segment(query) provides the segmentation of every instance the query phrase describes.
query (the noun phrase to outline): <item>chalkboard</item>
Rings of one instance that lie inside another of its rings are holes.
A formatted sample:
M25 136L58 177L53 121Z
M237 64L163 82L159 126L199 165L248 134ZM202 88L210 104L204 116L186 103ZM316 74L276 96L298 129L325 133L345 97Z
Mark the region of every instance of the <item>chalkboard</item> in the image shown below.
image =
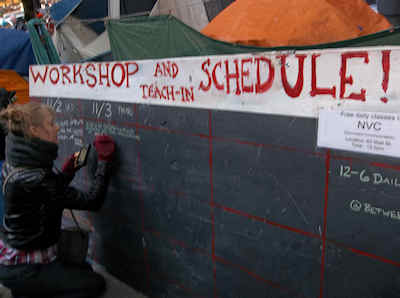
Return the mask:
M36 98L55 107L60 128L59 162L85 144L92 142L96 133L107 133L115 139L118 148L115 168L104 207L97 213L80 213L81 220L86 220L93 230L90 256L123 281L152 297L215 297L238 298L347 297L358 298L399 297L400 281L398 276L400 237L400 207L398 192L400 185L398 159L386 157L317 148L317 119L307 118L157 106L78 99ZM93 176L95 158L91 154L88 167L82 169L73 184L85 190Z

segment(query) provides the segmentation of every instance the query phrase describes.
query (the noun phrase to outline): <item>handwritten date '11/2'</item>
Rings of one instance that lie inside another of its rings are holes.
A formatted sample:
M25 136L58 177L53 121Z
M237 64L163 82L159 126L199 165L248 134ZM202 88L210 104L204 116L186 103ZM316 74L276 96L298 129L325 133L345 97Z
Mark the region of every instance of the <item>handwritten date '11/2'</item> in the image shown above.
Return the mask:
M354 169L350 166L346 166L340 165L339 170L339 176L348 179L354 177L358 177L362 183L371 183L375 185L389 185L395 187L400 187L400 178L396 177L392 177L386 176L384 174L376 172L369 172L365 169L363 169L359 171Z

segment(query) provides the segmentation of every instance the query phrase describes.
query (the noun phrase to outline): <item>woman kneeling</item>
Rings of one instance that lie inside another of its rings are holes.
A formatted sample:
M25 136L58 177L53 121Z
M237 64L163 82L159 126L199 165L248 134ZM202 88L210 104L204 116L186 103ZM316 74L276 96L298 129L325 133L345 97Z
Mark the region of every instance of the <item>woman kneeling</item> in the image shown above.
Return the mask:
M49 106L39 103L31 102L24 105L11 105L0 113L0 119L4 121L8 134L6 138L6 157L2 172L3 181L8 181L4 186L4 211L3 229L0 241L0 283L11 289L15 297L98 297L105 288L105 282L101 275L94 272L88 263L76 265L64 263L57 258L57 245L61 230L62 215L64 208L95 211L101 208L105 198L111 168L110 163L114 154L115 144L109 136L96 136L94 143L98 158L97 167L94 180L88 192L83 192L69 185L78 169L75 162L75 154L71 155L64 164L61 171L57 171L53 164L57 157L58 145L57 135L59 128L55 121L55 114Z

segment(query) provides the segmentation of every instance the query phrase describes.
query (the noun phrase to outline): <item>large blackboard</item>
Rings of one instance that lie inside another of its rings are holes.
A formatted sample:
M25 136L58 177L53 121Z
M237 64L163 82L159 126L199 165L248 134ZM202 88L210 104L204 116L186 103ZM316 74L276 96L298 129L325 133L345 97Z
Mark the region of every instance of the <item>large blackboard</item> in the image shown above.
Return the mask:
M50 104L56 109L60 128L60 144L59 161L92 140L95 134L104 132L113 136L118 146L115 170L104 206L99 213L81 213L81 220L87 220L93 230L92 237L91 257L123 281L152 297L290 298L294 297L359 298L400 297L399 257L400 237L399 159L316 148L317 119L166 107L96 101L81 99L38 99ZM91 155L88 167L82 170L72 183L85 190L92 179L95 158Z

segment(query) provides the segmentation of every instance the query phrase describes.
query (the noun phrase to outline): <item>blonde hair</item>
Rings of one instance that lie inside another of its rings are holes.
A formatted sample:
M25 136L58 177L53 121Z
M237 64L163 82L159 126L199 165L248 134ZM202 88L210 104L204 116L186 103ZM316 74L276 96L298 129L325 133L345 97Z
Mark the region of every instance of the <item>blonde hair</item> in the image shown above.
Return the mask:
M14 134L27 137L29 138L33 137L31 131L31 127L33 126L37 127L42 125L45 119L44 115L44 111L48 110L47 111L54 115L53 109L49 106L41 103L35 102L31 102L24 104L14 104L10 105L5 109L0 112L0 120L8 131Z

